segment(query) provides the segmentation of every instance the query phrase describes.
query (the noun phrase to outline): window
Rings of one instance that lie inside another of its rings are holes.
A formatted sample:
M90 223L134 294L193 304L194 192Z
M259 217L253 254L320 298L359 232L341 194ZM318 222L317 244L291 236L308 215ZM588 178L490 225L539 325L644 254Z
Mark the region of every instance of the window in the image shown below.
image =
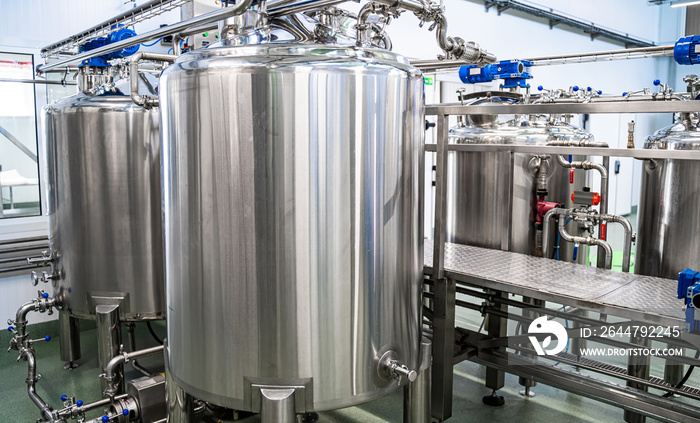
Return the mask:
M2 204L0 211L0 218L5 218L41 215L41 210L37 145L37 125L34 83L6 82L8 80L34 80L34 71L33 54L6 53L0 52L0 188Z

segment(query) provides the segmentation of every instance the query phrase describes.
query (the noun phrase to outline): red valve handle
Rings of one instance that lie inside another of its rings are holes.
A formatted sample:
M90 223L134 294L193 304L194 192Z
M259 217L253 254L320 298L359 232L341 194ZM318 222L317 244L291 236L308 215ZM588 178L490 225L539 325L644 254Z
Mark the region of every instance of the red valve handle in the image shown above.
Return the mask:
M572 169L574 168L570 169L570 174L569 176L570 184L573 184L574 182L574 169Z
M600 239L602 240L606 240L606 223L604 220L601 224L601 228Z

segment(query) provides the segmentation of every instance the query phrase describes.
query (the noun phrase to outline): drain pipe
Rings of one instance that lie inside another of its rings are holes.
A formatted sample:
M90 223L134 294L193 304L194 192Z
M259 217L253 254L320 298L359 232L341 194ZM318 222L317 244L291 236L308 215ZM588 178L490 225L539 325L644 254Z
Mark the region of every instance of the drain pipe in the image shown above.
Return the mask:
M587 237L573 236L566 231L565 222L565 217L584 217L590 219L591 217L596 218L599 216L611 219L616 216L607 215L587 214L579 214L567 209L562 209L556 208L548 211L544 216L543 235L543 253L547 258L549 255L549 228L552 217L555 215L559 215L559 222L558 226L559 232L564 240L578 244L595 245L605 252L604 268L610 269L612 261L612 248L606 241L591 237ZM629 268L629 261L627 261L627 268ZM630 248L631 246L631 237L630 239Z

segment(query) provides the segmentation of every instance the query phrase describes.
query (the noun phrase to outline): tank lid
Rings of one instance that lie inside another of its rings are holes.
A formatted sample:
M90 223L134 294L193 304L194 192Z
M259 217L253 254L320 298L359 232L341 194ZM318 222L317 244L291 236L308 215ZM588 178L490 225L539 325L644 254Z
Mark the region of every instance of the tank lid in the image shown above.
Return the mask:
M700 150L700 131L698 128L698 123L697 116L693 116L689 121L680 121L659 130L653 135L649 136L646 140L644 146L645 149L659 149L682 150Z

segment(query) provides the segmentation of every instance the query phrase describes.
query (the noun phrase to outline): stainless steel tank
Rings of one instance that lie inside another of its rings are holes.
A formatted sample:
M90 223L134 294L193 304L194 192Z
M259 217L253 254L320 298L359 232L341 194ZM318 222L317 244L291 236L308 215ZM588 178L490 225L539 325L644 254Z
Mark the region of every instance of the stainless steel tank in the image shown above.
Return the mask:
M121 319L131 321L164 318L165 308L163 272L160 173L159 110L147 110L133 104L128 94L121 91L128 83L107 84L109 77L84 70L81 76L81 92L44 108L45 143L48 175L48 209L51 249L56 259L55 294L70 315L81 318L94 318L95 306L103 304L119 304Z
M311 34L293 20L306 18L299 14L288 21L275 21L261 44L247 46L245 37L183 55L161 77L161 93L164 183L163 188L169 370L175 382L192 396L230 408L253 410L256 386L304 386L295 396L305 411L335 409L373 400L400 388L396 380L388 380L379 361L388 354L412 370L419 366L420 308L423 261L421 193L423 157L423 81L420 73L401 56L379 49L362 49L351 45L306 43L300 38Z
M499 152L448 152L447 239L451 242L505 250L532 255L536 254L537 189L536 172L537 159L533 154L519 153L510 154ZM554 141L589 142L594 139L591 134L553 117L543 116L498 117L494 116L471 116L449 131L450 143L472 144L546 145ZM569 171L558 164L554 156L548 159L548 176L546 201L560 203L569 208L573 206L571 195L574 190L581 190L587 181L585 170L575 170L573 185L569 179ZM572 261L573 244L560 242L560 260ZM471 104L493 103L510 104L513 99L500 99L496 96L488 99L478 99ZM570 222L567 227L571 233L579 235L580 231L575 222ZM579 254L576 262L585 263L586 254ZM574 160L582 160L581 156L574 156ZM556 236L557 230L551 230L552 235Z
M700 190L696 182L700 179L700 164L691 160L655 160L644 161L640 202L638 217L638 232L636 246L635 273L676 279L681 271L688 267L696 269L700 266L700 237L696 236L700 231L700 218L697 207ZM697 115L686 116L676 123L660 130L647 138L644 148L649 149L680 150L700 150L700 132L697 125Z

